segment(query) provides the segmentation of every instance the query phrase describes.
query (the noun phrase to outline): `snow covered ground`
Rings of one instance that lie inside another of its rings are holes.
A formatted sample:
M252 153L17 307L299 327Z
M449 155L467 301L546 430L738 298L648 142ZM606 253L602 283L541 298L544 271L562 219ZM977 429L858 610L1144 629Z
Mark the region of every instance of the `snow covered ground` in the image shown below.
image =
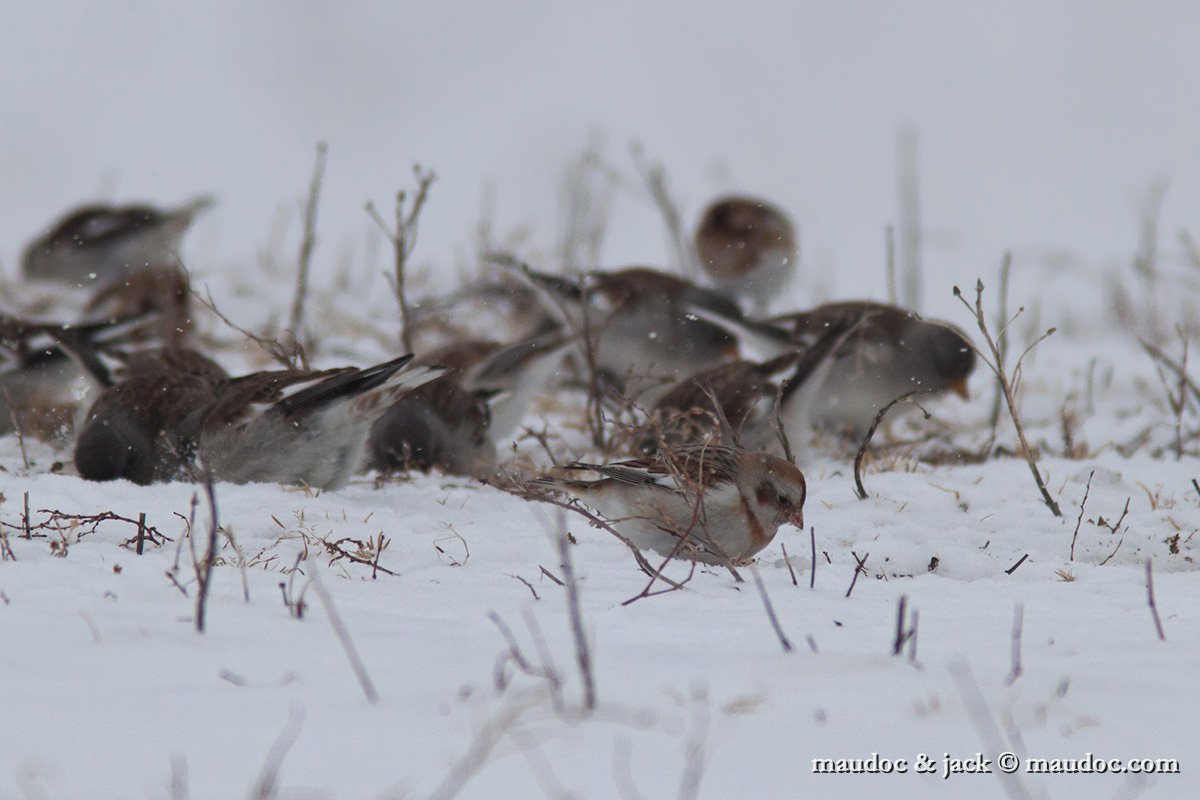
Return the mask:
M982 367L972 379L973 402L932 402L933 420L895 433L937 432L916 447L883 447L864 477L870 499L856 498L848 458L820 455L806 469L817 554L813 584L809 534L786 527L756 566L792 652L784 652L753 583L701 568L683 590L640 599L646 580L619 542L567 517L598 706L585 715L580 678L551 512L491 488L434 476L376 486L370 476L321 496L273 486L216 486L220 520L235 536L214 573L205 634L195 633L196 578L185 531L195 487L90 484L73 477L64 445L0 438L0 518L16 561L0 562L0 798L796 797L1187 797L1200 757L1194 734L1200 703L1190 685L1200 658L1198 443L1175 459L1175 416L1140 336L1181 357L1175 324L1195 325L1196 272L1181 232L1200 236L1200 112L1194 103L1196 10L1188 4L1017 3L990 10L949 3L751 4L734 14L726 4L471 3L104 5L64 2L7 6L0 14L0 154L0 271L11 280L22 245L66 207L85 198L178 200L211 190L221 200L188 237L186 261L241 324L257 326L285 312L315 141L330 142L315 265L322 363L371 362L386 353L386 340L356 338L350 321L396 331L381 273L389 257L361 207L368 198L385 208L416 160L438 171L415 256L429 288L449 288L472 259L481 217L538 264L553 266L562 170L597 134L606 160L631 177L630 140L661 162L689 222L717 190L760 191L794 213L802 229L804 278L781 307L827 297L884 296L883 227L896 220L896 129L917 130L926 243L924 309L975 332L949 288L985 281L992 310L1001 252L1011 248L1015 353L1052 325L1059 329L1026 360L1021 408L1062 519L1051 516L1019 458L969 463L928 458L938 445L977 449L986 439L992 384ZM616 189L602 262L665 264L669 253L658 215L633 191ZM1078 759L1178 759L1180 774L1028 774L1027 758ZM118 520L21 537L26 494L35 527L52 511L145 520L174 541L133 552L134 525ZM1158 179L1169 179L1157 222L1154 278L1139 277L1131 265L1147 250L1143 211ZM814 759L869 759L906 759L905 774L814 774ZM319 593L326 589L379 698L369 703ZM382 533L388 543L374 567L331 554L324 541L351 553ZM942 774L944 758L965 760L992 758L992 774ZM900 597L916 635L893 657ZM1165 640L1160 642L1146 590L1147 560ZM1001 751L1022 759L1012 779L994 767ZM1020 673L1012 676L1015 617L1020 616ZM572 421L547 411L529 420L559 428ZM221 357L236 369L254 356L230 348ZM201 495L194 528L205 533L209 515ZM1182 415L1184 435L1198 428L1196 409ZM304 592L302 619L284 604ZM999 444L1016 448L1006 422Z

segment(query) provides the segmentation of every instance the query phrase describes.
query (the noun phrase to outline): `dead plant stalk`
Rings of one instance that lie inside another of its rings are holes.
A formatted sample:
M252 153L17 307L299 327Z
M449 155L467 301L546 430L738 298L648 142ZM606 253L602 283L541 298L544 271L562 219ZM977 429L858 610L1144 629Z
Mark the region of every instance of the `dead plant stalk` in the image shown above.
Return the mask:
M413 352L413 341L410 323L411 309L407 298L405 278L409 259L415 247L420 215L427 200L430 187L437 177L434 172L425 170L419 165L414 165L413 172L417 185L411 204L406 208L408 193L402 190L397 193L396 200L394 230L388 226L371 201L364 208L392 244L394 253L394 272L388 279L399 306L401 318L401 345L405 352Z
M1017 408L1017 391L1020 385L1022 362L1032 349L1055 332L1056 328L1050 328L1026 348L1017 359L1010 378L1007 368L1005 356L998 342L1007 336L1013 322L1025 309L1020 307L994 337L988 325L982 302L984 287L982 280L977 280L974 307L969 303L956 285L953 290L954 295L973 315L990 353L990 357L972 344L972 348L994 375L998 382L1018 437L1020 449L1046 505L1056 517L1061 517L1062 513L1058 504L1049 492L1039 470L1036 457L1028 442ZM1005 253L1005 265L1011 261L1011 254ZM1002 271L1006 271L1008 267L1002 267Z

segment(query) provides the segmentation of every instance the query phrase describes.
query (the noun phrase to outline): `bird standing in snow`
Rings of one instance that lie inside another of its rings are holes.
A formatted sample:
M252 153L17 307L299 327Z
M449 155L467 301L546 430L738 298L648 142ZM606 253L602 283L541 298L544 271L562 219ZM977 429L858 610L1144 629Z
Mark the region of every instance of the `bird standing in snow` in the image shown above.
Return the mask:
M618 531L639 547L662 554L717 564L740 564L770 544L781 526L789 523L802 528L806 486L802 472L789 462L766 453L712 445L687 445L662 452L655 458L606 464L571 463L565 469L594 471L604 477L593 481L542 477L535 484L566 493L601 513Z

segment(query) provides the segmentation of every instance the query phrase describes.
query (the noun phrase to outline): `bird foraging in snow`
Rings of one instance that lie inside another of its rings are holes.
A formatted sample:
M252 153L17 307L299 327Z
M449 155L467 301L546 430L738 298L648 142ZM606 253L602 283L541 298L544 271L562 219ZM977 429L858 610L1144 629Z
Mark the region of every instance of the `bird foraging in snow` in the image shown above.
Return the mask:
M285 369L229 378L220 366L189 348L168 348L131 353L124 362L121 381L113 381L108 367L90 351L74 347L73 351L98 381L110 384L91 407L76 440L75 462L81 476L91 480L127 479L142 484L182 477L196 455L215 480L242 483L254 481L305 484L325 490L341 487L361 464L370 426L404 393L439 375L441 370L428 367L405 369L411 354L365 369L350 367L318 371Z
M802 528L806 486L802 472L793 464L764 452L753 452L716 445L686 445L663 451L653 458L607 464L571 463L564 468L572 470L590 470L603 476L596 480L541 478L533 483L570 495L603 515L616 530L640 548L652 550L660 554L719 564L743 563L771 543L781 525L790 524Z
M77 208L62 218L46 233L27 246L22 259L22 271L25 278L31 280L98 286L148 267L157 268L177 263L182 240L195 215L214 203L211 197L201 197L177 207L163 210L146 205L113 206L94 205Z

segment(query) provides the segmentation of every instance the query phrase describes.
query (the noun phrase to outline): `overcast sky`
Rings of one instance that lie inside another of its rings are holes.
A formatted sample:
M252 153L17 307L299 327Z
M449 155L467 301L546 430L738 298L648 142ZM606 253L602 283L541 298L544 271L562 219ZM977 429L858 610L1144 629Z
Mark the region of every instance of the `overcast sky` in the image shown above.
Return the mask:
M74 202L97 198L172 202L209 191L221 202L198 226L187 248L201 269L252 261L269 243L281 208L294 209L305 192L317 139L331 144L317 261L361 244L368 224L361 205L369 198L386 204L418 160L439 172L422 233L420 260L447 267L469 247L486 184L495 186L498 226L529 225L544 243L554 236L558 180L564 163L599 134L614 165L629 168L628 144L636 138L663 164L689 221L718 190L737 189L770 196L798 217L806 267L843 292L881 295L884 226L896 219L896 132L909 125L919 133L921 185L932 272L959 281L993 274L1003 248L1016 248L1021 268L1040 268L1034 254L1056 249L1098 266L1126 259L1136 244L1138 202L1158 176L1170 179L1162 228L1173 249L1184 224L1200 235L1200 7L1193 3L1023 2L595 2L228 2L7 2L0 12L0 176L0 262L10 274L23 243ZM663 263L668 253L658 220L639 200L621 196L604 258L606 264Z

